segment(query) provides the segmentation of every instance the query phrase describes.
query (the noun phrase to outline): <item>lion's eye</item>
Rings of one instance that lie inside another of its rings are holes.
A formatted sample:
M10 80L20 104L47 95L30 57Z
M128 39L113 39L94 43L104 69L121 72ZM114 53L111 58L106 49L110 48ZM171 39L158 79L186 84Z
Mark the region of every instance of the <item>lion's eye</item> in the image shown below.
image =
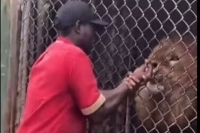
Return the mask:
M172 56L170 59L170 61L178 61L180 59L176 56Z
M176 65L179 61L179 58L176 56L172 56L171 58L170 56L169 62L171 66L172 66Z

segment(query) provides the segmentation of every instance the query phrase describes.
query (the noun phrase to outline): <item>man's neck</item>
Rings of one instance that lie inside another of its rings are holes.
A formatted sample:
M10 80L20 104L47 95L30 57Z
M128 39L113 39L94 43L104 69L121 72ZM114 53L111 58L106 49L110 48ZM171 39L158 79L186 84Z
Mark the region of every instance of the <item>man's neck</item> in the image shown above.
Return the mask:
M60 36L69 40L75 45L83 50L85 54L89 55L91 53L89 51L85 51L84 48L83 48L78 44L80 44L77 38L76 38L72 35L65 36L61 35Z
M79 42L77 41L76 37L72 36L73 35L70 35L66 36L61 36L63 37L70 40L71 42L77 46L78 46Z

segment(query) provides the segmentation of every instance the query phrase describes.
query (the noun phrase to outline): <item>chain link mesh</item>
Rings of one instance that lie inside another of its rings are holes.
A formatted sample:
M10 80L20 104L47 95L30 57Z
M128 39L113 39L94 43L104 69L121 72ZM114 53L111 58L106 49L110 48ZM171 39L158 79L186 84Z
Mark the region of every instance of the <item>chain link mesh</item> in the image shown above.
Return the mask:
M98 38L90 55L91 59L94 64L94 71L97 77L99 87L103 89L111 89L117 86L124 77L127 71L132 71L144 62L144 59L148 57L154 47L158 44L163 37L168 37L171 33L176 32L179 36L181 38L187 34L196 41L197 33L197 0L83 0L92 6L100 18L110 22L109 26L103 31L96 34ZM37 58L56 38L58 34L53 24L53 20L59 7L68 0L21 0L21 6L22 20L20 57L19 76L17 110L16 127L18 126L24 105L29 72L31 67ZM134 100L130 100L125 109L125 104L119 108L116 114L114 114L94 132L115 133L146 132L160 132L155 126L152 130L147 131L144 120L139 125L136 121L138 120L134 105L135 105ZM163 127L169 129L170 125L163 121L165 117L161 109L159 111L159 104L162 103L169 109L164 113L170 113L174 105L166 102L164 98L159 103L154 100L154 102L158 106L153 110L148 110L150 115L145 118L149 119L153 122L147 124L153 124L155 125L161 121L167 126ZM181 110L186 110L186 108L196 108L191 106L192 100L196 101L196 96L191 99L191 96L183 95L184 99L188 99L189 105ZM162 115L161 120L153 120L151 117L153 111ZM189 124L185 129L179 126L180 132L190 128L191 132L195 132ZM191 85L196 91L196 86L192 84ZM190 121L186 117L184 120ZM188 49L184 52L188 53ZM195 109L193 109L195 114L196 114ZM196 117L192 120L195 121Z

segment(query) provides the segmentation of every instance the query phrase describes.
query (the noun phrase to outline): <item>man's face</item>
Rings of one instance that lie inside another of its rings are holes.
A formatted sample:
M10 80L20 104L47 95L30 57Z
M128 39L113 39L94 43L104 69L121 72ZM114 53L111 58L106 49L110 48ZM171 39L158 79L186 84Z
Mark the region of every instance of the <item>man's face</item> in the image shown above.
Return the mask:
M89 54L91 51L93 47L93 44L95 40L95 26L89 23L87 24L81 25L80 28L80 35L79 33L80 41L80 46L84 51L86 54Z

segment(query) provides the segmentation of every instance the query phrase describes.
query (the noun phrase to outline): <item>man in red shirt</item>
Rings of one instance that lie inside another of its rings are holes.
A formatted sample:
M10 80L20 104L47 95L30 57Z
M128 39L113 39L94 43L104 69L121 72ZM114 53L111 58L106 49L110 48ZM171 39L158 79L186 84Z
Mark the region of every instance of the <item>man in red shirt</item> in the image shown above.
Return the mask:
M99 90L97 86L97 82L93 72L92 64L87 55L91 50L95 32L97 28L102 28L108 24L100 19L98 19L86 3L75 1L70 1L61 7L58 12L56 17L55 22L60 34L56 41L48 47L46 51L38 58L31 69L27 94L26 103L21 123L18 129L18 133L86 133L86 118L88 118L91 122L96 123L100 122L116 109L122 100L124 100L129 92L135 92L142 82L147 80L151 76L152 66L145 67L144 65L134 71L129 77L125 78L119 86L112 90Z

